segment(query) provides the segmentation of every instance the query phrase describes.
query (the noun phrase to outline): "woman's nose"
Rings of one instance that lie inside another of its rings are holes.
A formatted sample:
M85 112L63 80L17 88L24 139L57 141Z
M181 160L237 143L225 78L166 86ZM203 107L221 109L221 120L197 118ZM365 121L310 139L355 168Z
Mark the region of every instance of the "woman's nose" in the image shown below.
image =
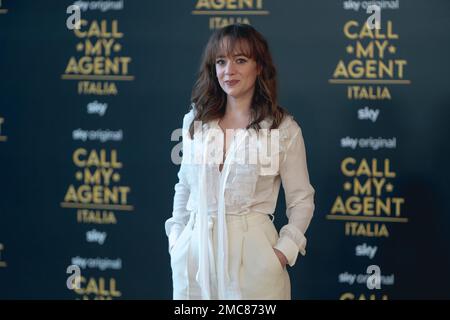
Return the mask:
M233 62L228 62L225 68L225 74L233 74L235 71L235 67Z

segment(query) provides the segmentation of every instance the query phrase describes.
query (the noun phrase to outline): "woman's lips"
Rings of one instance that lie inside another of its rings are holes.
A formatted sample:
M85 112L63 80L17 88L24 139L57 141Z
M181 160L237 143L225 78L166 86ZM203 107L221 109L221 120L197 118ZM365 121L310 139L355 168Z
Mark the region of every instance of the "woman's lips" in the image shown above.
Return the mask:
M240 81L238 80L231 80L229 81L225 81L226 85L231 87L235 85Z

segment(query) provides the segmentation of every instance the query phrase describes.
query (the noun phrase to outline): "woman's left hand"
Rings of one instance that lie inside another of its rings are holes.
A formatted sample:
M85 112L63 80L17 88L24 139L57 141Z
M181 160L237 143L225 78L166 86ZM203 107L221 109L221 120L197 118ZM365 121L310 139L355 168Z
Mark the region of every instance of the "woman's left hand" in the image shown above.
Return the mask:
M288 262L286 256L279 250L275 248L273 248L274 251L278 258L280 262L282 267L284 268Z

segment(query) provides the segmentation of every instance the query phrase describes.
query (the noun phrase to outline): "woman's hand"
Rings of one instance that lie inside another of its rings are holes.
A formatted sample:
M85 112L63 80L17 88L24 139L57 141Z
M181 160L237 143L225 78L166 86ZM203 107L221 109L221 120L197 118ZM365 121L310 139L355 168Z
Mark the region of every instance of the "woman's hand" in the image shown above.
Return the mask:
M278 258L280 262L282 267L284 268L288 262L286 256L279 250L275 248L273 248L274 251Z

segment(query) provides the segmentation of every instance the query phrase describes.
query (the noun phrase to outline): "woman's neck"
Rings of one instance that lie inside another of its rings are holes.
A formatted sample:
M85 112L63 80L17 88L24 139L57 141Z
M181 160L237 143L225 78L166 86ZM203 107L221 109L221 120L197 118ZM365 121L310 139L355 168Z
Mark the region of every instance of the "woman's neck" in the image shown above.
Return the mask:
M239 97L235 98L237 97L228 96L224 118L239 118L246 117L250 116L250 112L252 99L253 95L245 95L247 96Z

